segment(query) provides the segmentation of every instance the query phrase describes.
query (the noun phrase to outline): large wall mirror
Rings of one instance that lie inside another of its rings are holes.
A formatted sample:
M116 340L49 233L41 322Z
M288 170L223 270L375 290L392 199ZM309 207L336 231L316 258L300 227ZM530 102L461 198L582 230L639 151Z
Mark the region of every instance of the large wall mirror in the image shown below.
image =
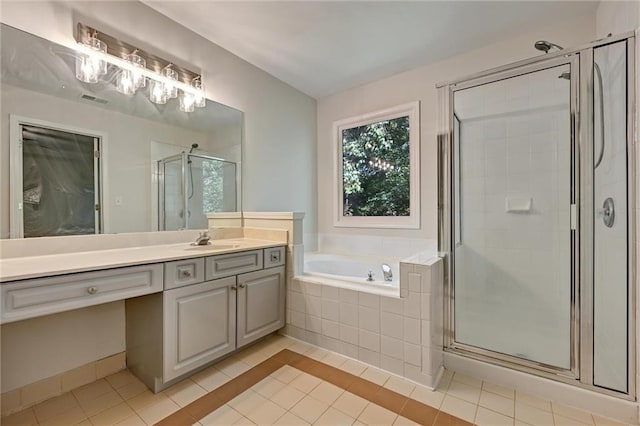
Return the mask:
M243 112L207 99L206 107L188 113L180 111L177 99L172 99L162 106L149 101L148 88L127 96L116 90L114 69L93 85L75 79L75 51L6 25L0 24L1 75L0 222L0 238L7 238L152 231L207 228L206 213L240 211Z

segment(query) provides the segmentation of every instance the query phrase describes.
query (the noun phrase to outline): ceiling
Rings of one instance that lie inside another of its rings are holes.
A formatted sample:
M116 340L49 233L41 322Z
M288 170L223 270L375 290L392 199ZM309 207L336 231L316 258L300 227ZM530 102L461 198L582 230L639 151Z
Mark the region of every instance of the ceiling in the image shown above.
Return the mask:
M597 1L511 1L507 2L467 1L439 1L417 2L391 1L342 2L338 1L192 1L188 2L143 0L147 5L310 96L317 98L439 60L498 41L513 34L596 11Z

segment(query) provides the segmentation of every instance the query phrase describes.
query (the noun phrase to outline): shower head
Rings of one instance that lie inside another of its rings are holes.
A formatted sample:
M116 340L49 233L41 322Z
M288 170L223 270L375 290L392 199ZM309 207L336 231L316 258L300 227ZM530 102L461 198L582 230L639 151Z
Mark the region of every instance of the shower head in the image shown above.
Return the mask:
M555 48L559 50L563 50L563 47L560 46L554 43L544 40L539 40L534 43L534 47L538 50L545 52L543 53L548 53L551 49Z
M189 152L190 153L192 153L194 149L197 149L199 145L197 143L193 143L195 144L192 144L190 149Z

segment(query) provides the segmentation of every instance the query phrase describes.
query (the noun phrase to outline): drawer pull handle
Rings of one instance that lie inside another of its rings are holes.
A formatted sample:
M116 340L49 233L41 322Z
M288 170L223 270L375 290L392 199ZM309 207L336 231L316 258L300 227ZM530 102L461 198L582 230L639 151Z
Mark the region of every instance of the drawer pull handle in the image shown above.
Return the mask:
M89 287L87 290L88 293L92 295L97 293L97 288L95 287Z
M243 289L244 288L247 286L244 284L239 284L239 288Z
M233 285L230 287L232 291L236 291L237 289L238 288L234 285Z
M181 271L182 278L183 277L190 278L192 276L191 272L187 270L185 270Z

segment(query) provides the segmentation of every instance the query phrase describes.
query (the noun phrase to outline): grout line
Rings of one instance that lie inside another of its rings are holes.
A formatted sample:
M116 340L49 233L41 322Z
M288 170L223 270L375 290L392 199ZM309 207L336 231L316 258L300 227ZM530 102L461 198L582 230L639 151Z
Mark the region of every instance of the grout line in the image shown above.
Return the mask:
M276 371L286 365L318 378L357 395L371 403L391 411L398 416L402 416L421 424L431 425L438 424L440 417L444 423L453 421L460 425L466 425L470 423L445 413L440 410L376 384L360 377L302 354L287 349L283 349L245 372L202 397L182 408L155 424L162 426L192 425L233 399ZM384 389L387 399L376 399L376 395ZM388 400L393 399L402 403L394 408Z

